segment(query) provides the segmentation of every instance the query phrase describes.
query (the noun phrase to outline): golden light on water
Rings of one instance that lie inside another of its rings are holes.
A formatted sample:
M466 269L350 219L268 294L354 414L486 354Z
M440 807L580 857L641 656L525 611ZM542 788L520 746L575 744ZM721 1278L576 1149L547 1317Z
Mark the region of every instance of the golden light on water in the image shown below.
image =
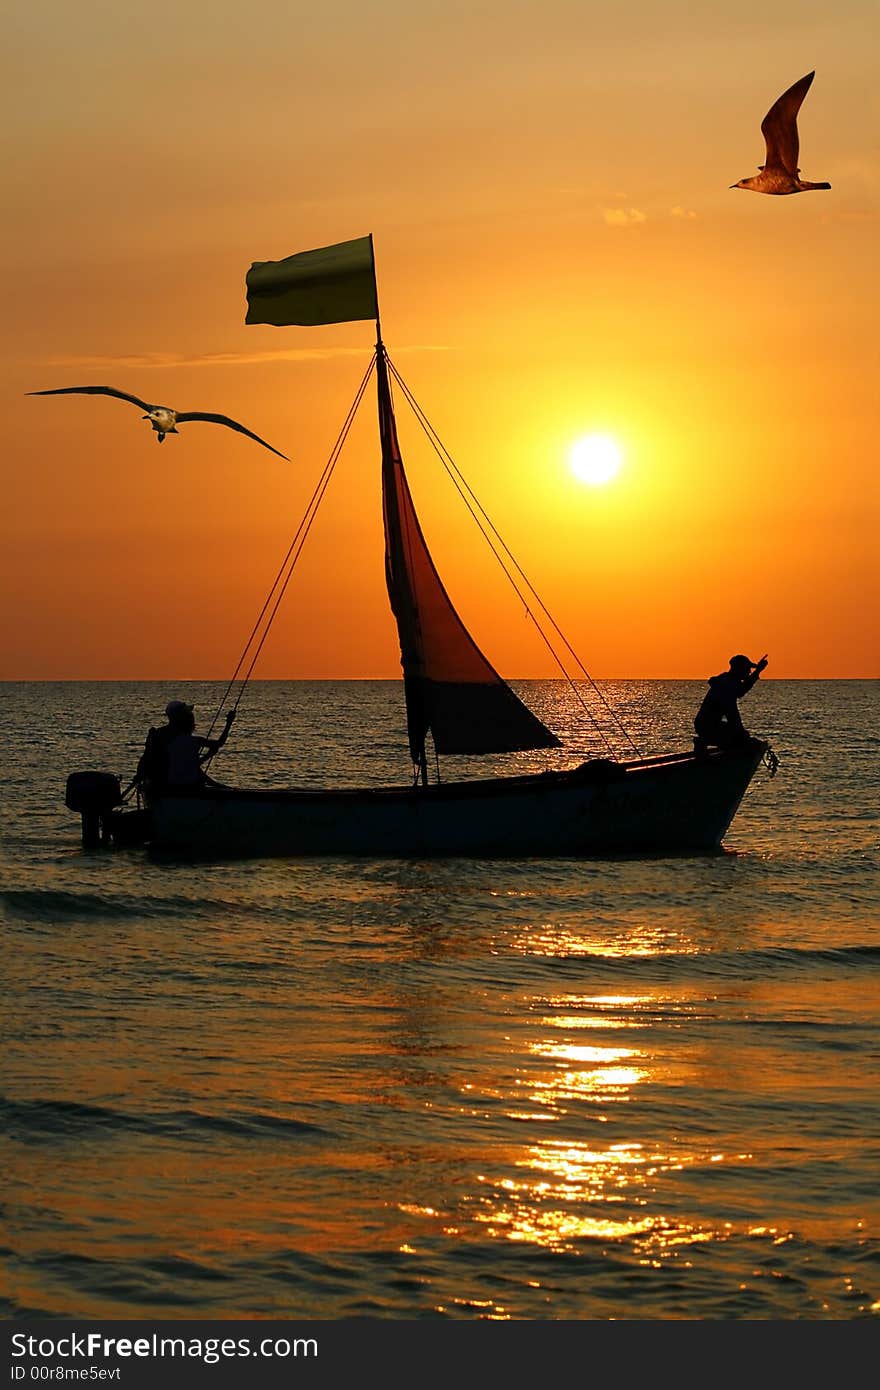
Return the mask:
M695 1152L672 1153L635 1144L612 1145L605 1148L552 1142L530 1147L515 1163L523 1176L493 1178L480 1176L481 1191L471 1199L476 1206L471 1219L495 1239L524 1242L557 1252L570 1251L580 1241L634 1241L643 1260L653 1262L684 1247L729 1237L730 1231L648 1210L657 1181L664 1173L677 1172L707 1162L707 1155Z
M630 1088L647 1078L648 1072L641 1068L618 1066L597 1066L589 1069L561 1071L550 1079L541 1079L530 1082L529 1096L533 1103L551 1105L579 1100L587 1096L594 1100L626 1100Z
M569 461L571 471L578 480L592 486L600 486L609 482L619 473L622 463L622 451L616 440L605 434L590 434L577 440L570 450Z
M544 922L530 925L513 944L526 955L564 958L597 956L607 958L649 957L669 954L684 955L698 955L701 948L684 934L671 931L662 924L644 925L623 938L613 934L595 934L588 936L571 930L560 923Z
M462 1243L489 1242L538 1250L554 1257L576 1255L590 1248L619 1261L658 1270L674 1264L683 1271L699 1266L698 1250L746 1237L771 1248L794 1239L789 1232L769 1223L720 1220L693 1201L693 1193L709 1170L746 1168L756 1161L752 1153L714 1143L699 1144L671 1134L646 1137L629 1118L637 1095L648 1106L655 1087L661 1099L669 1085L681 1084L681 1069L645 1047L620 1044L644 1042L646 1025L659 1015L673 1023L700 1003L682 992L579 992L565 990L530 995L520 1030L514 1027L505 1040L513 1065L482 1082L461 1081L459 1101L465 1114L484 1116L491 1133L478 1163L446 1203L400 1204L400 1211ZM510 1309L499 1303L462 1300L462 1307L479 1316L506 1317ZM586 1114L591 1122L591 1138L579 1141L572 1130ZM629 1039L620 1030L633 1029Z
M731 1162L748 1162L750 1155L621 1137L611 1144L598 1141L599 1127L614 1121L615 1137L622 1134L621 1121L635 1089L665 1083L666 1069L641 1048L622 1045L621 1027L633 1028L633 1042L645 1025L632 1014L659 1008L657 994L609 993L535 995L531 1024L541 1031L521 1039L517 1072L514 1081L484 1090L487 1099L511 1101L503 1110L508 1119L561 1127L585 1104L590 1105L597 1137L585 1144L560 1136L509 1148L497 1155L499 1166L485 1167L445 1228L463 1238L476 1227L492 1239L540 1247L554 1253L572 1252L585 1242L630 1244L639 1263L657 1267L668 1258L680 1258L685 1265L689 1247L729 1238L730 1232L719 1224L694 1219L686 1207L677 1212L657 1207L657 1193L678 1174ZM683 1003L677 998L664 1003L677 1011ZM603 1029L615 1030L606 1040L600 1036Z
M531 1050L539 1055L555 1060L575 1062L594 1062L607 1068L608 1064L639 1055L634 1049L616 1047L579 1045L550 1042L541 1042L532 1045Z
M645 1026L642 1022L638 1022L605 1016L582 1017L578 1016L557 1016L544 1018L543 1022L549 1026L562 1027L576 1030L599 1029L640 1028Z
M619 1239L636 1235L649 1229L652 1223L649 1218L637 1221L616 1221L605 1217L579 1216L560 1210L551 1209L539 1212L520 1211L510 1208L498 1210L490 1215L479 1215L477 1219L489 1225L492 1234L553 1249L569 1248L574 1241L585 1239Z
M637 1050L623 1047L593 1046L546 1041L531 1045L530 1050L537 1055L562 1065L552 1076L529 1081L533 1100L551 1104L556 1100L569 1100L586 1095L597 1096L608 1092L620 1094L643 1080L648 1074L644 1068L629 1063L641 1055Z

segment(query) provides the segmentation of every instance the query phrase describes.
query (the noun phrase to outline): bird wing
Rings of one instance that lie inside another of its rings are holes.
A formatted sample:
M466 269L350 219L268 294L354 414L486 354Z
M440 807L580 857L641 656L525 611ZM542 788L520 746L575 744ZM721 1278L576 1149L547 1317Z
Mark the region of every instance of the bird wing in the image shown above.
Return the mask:
M288 457L283 454L257 435L239 423L224 415L200 412L188 412L186 413L177 413L176 418L178 424L190 421L207 421L224 425L249 437L288 462Z
M778 98L762 120L761 129L766 145L766 155L765 168L782 168L793 177L798 177L799 139L797 127L797 115L815 74L811 71L794 84Z
M68 394L74 393L106 395L118 398L131 403L148 412L154 407L132 395L108 386L74 386L76 387L58 388L48 390L25 393L31 395Z

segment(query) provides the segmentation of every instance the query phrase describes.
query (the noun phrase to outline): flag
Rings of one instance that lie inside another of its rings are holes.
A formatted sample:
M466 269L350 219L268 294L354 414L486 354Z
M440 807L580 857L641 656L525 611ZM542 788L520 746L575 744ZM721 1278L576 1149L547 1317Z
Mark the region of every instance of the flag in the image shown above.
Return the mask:
M292 325L315 325L378 318L374 260L371 235L296 254L279 261L253 263L247 275L247 324Z

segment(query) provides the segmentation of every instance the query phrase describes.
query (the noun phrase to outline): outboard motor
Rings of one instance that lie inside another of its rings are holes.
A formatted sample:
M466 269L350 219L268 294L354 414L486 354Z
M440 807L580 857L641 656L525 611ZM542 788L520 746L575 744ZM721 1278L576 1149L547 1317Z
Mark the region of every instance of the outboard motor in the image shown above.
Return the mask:
M119 778L111 774L94 771L83 771L69 775L66 786L65 804L70 810L80 813L82 818L82 844L85 849L99 848L108 838L107 830L111 811L122 803L121 788Z

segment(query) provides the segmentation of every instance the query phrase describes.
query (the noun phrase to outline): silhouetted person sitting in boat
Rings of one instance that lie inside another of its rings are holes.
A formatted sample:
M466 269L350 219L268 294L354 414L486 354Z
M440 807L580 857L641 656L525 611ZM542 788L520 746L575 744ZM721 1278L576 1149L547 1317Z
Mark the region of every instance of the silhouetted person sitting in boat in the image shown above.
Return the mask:
M193 707L180 700L172 700L166 707L167 724L158 729L152 727L148 733L143 754L138 765L138 780L148 794L156 795L162 792L192 790L204 785L206 777L202 767L203 762L222 748L228 739L230 728L235 716L234 709L227 713L224 729L218 738L210 739L196 734Z
M710 678L708 691L694 720L695 734L694 749L697 754L703 754L710 746L728 748L747 743L751 737L742 722L737 701L752 688L767 665L767 655L763 656L759 662L754 663L741 653L730 659L728 671Z

